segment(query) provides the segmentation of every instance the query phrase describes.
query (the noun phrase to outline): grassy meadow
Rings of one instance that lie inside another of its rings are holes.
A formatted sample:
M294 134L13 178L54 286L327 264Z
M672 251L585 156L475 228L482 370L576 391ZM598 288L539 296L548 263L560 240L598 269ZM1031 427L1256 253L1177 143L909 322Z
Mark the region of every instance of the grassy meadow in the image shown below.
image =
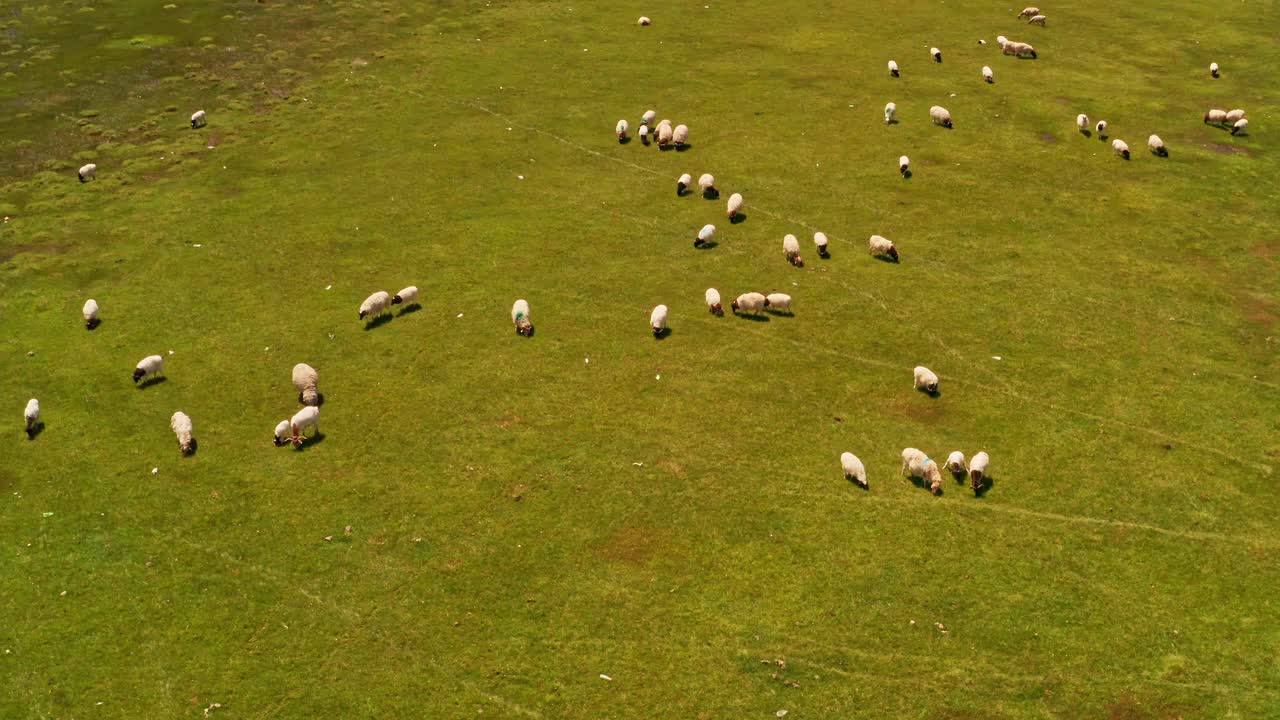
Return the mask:
M0 0L0 468L0 718L629 718L1212 719L1280 718L1280 216L1275 11L1174 0L1140 5L1042 4L1049 27L1026 27L1007 2L746 1L657 5L543 2ZM905 446L943 457L989 451L993 486L980 498L950 479L941 498L898 476ZM319 369L322 435L298 449L273 447L271 429L299 408L289 372L300 361ZM650 109L692 129L686 151L617 143L612 126ZM795 316L712 317L702 303L712 285L728 300L750 290L792 294ZM356 310L372 291L419 286L423 307L366 330ZM1128 162L1074 128L1077 112L1104 120L1134 151ZM1248 109L1252 131L1238 138L1200 121L1208 107ZM682 172L715 174L721 201L674 193ZM199 451L182 459L168 422L175 409L192 416ZM163 354L166 380L139 390L128 377L138 359ZM848 449L868 466L869 491L844 481L837 457ZM508 312L516 297L529 300L536 335L516 336ZM31 396L41 400L45 429L29 441L18 413ZM876 262L866 251L873 232L896 242L902 263ZM1037 61L1001 56L998 34L1035 44ZM655 304L669 305L671 335L655 342L646 321ZM939 373L937 398L911 389L916 364ZM86 332L79 309L90 296L102 305L102 326ZM718 225L717 247L695 251L691 240L705 222ZM800 236L804 269L785 263L784 234ZM724 197L744 194L745 221L725 222ZM933 104L952 111L952 131L928 123ZM830 260L813 252L813 231L831 236ZM1146 152L1149 133L1168 143L1168 159ZM83 163L99 165L95 182L75 181ZM196 108L208 111L207 128L187 126ZM883 123L885 102L897 102L898 124Z

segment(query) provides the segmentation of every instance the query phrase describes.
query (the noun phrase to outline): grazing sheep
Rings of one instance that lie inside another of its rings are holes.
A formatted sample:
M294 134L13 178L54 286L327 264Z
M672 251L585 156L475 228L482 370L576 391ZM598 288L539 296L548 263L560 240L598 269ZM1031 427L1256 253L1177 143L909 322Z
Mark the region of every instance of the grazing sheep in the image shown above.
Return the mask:
M305 438L301 437L307 428L314 428L313 437L319 433L318 426L319 408L314 406L308 406L295 413L289 421L291 437L291 441L295 446L300 446Z
M620 119L615 126L615 133L620 143L626 142L627 137L627 133L629 129L629 125L627 119Z
M916 366L913 371L914 387L918 390L922 390L930 394L935 394L938 388L939 380L937 376L934 372L923 366Z
M665 147L673 143L673 130L670 124L660 124L657 129L657 143L659 147Z
M1025 8L1018 14L1017 18L1021 19L1025 17L1032 17L1037 15L1040 13L1040 9L1038 7L1030 6Z
M803 267L803 261L799 253L799 246L798 239L793 234L788 234L784 236L784 253L787 260L796 267Z
M290 421L286 419L276 425L273 435L273 442L276 447L283 446L289 442L290 432Z
M653 122L656 117L656 111L651 109L643 114L641 121L641 126L651 126Z
M980 39L977 41L979 45L985 45L986 43L984 39Z
M710 313L718 317L722 317L724 313L721 303L721 297L718 291L714 288L708 288L705 293L705 300Z
M908 156L904 155L899 157L899 172L904 178L910 176L910 162Z
M304 363L299 363L292 368L292 381L299 394L299 399L305 406L319 406L319 396L317 391L318 373L314 368Z
M930 117L934 123L949 128L953 127L952 119L948 110L940 106L932 106L930 109Z
M1242 118L1235 122L1230 133L1234 136L1247 133L1249 122L1247 118Z
M1037 15L1031 18L1027 21L1031 25L1037 25L1042 27L1046 27L1046 16L1042 15Z
M1115 152L1124 159L1126 160L1130 159L1130 151L1127 143L1120 139L1114 139L1112 142L1112 147Z
M32 398L27 403L24 410L25 430L30 440L34 437L40 424L40 405L38 399Z
M846 480L856 483L865 489L869 488L864 465L852 452L843 452L840 457L841 464L844 474Z
M1227 115L1226 111L1218 109L1209 109L1204 116L1204 124L1216 124L1220 125L1226 123Z
M820 258L827 259L830 257L828 249L828 239L824 232L814 232L814 242L817 248L817 252Z
M792 300L791 296L783 293L772 293L766 296L766 308L775 312L792 314L791 305Z
M888 257L894 262L899 262L899 257L898 252L892 242L886 238L878 235L871 235L869 242L869 250L872 255L878 257Z
M992 84L994 81L994 77L992 69L988 66L983 66L982 71L982 75L984 79L988 84Z
M98 303L93 299L89 299L85 303L82 309L82 313L88 330L93 330L100 322L98 317L99 309Z
M894 60L890 60L887 65L889 73L893 77L899 77L899 66Z
M699 177L698 184L703 194L704 198L713 199L718 198L719 194L714 185L714 177L708 173L704 173Z
M767 299L765 295L757 292L740 294L731 304L731 310L736 314L740 312L752 312L756 315L767 306Z
M672 136L673 141L676 146L681 147L687 145L689 134L689 128L685 125L681 124L676 126L673 131Z
M971 460L969 467L971 486L977 496L981 492L985 478L988 473L988 469L990 458L986 452L978 452Z
M643 145L648 146L650 143L650 130L648 126L643 125L639 128L638 135Z
M727 215L730 221L734 220L738 216L743 206L743 199L742 195L738 193L734 193L730 197L727 204Z
M930 55L936 63L942 63L942 55L939 49L935 47L930 47Z
M961 475L965 473L967 469L964 454L960 451L954 451L948 457L945 465L948 470L955 475Z
M361 305L359 311L359 319L363 320L367 316L378 317L388 312L390 304L390 297L388 293L384 291L379 291L368 297Z
M1076 122L1079 131L1087 134L1089 126L1089 117L1085 114L1082 113L1077 115Z
M171 428L175 434L179 445L180 453L184 456L189 456L194 451L193 426L191 419L184 412L178 411L171 416Z
M903 463L902 472L903 476L919 477L927 484L934 495L940 495L942 491L942 479L937 464L924 453L916 448L905 448L902 452Z
M513 305L511 315L517 334L527 337L531 336L534 330L531 322L529 305L527 301L523 299L518 299Z
M1209 69L1212 77L1217 78L1219 77L1220 69L1218 63L1214 62L1210 64Z
M885 124L892 124L896 111L896 105L893 101L886 104L884 111Z
M1095 126L1095 132L1099 135L1100 139L1104 137L1107 127L1107 122L1104 120L1099 120Z
M652 311L649 324L655 338L660 338L667 328L668 312L667 306L663 305L658 305Z
M137 363L132 376L135 383L144 378L150 376L156 376L163 372L163 358L159 355L152 355L146 357Z
M1233 124L1246 116L1246 112L1242 109L1234 109L1227 112L1226 115L1225 122L1229 124Z
M638 25L643 26L649 26L651 23L651 19L646 16L641 16L638 20Z
M702 227L699 232L693 243L695 248L699 248L710 243L713 239L716 231L715 225L707 224Z
M692 183L692 178L690 174L686 173L678 177L677 188L677 197L682 196L684 192Z
M410 286L403 289L391 298L391 303L395 305L403 304L407 307L417 304L418 296L418 288L415 286Z
M1154 154L1165 158L1168 154L1167 148L1164 142L1159 136L1153 134L1149 136L1148 143L1149 150Z
M1038 55L1034 47L1027 43L1011 41L1006 41L1002 46L1002 52L1006 55L1012 55L1018 57L1029 57L1033 59L1037 59Z
M91 179L96 179L96 174L97 166L92 162L81 167L78 171L79 182L84 183Z
M203 110L199 110L192 114L190 120L191 128L194 129L205 126L207 124L206 117L206 112Z

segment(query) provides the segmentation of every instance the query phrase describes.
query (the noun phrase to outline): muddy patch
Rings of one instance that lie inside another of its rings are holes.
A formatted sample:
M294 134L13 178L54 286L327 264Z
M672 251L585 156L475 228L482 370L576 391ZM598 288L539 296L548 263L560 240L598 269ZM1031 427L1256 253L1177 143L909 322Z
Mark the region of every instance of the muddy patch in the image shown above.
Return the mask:
M676 477L684 477L685 471L681 464L672 460L664 460L657 463L656 467Z
M940 398L931 397L923 392L915 391L917 397L896 401L891 405L891 409L896 413L904 416L914 421L922 423L931 423L943 417L944 413Z
M53 243L45 243L18 247L0 247L0 263L7 262L19 254L25 253L46 256L56 255L65 252L69 247L68 245Z
M1280 308L1276 307L1277 303L1267 298L1253 295L1245 295L1239 299L1242 313L1248 322L1258 327L1265 332L1268 332L1277 325L1277 321L1280 320Z
M1248 149L1235 145L1224 143L1209 143L1203 146L1215 153L1224 154L1237 154L1252 155Z
M1058 140L1057 136L1051 133L1045 133L1040 134L1040 139L1043 143L1050 144L1057 144Z
M628 523L617 530L595 549L595 555L604 560L634 566L644 565L659 551L664 544L653 530Z
M496 422L497 426L502 429L508 429L520 423L522 418L514 414L508 413L499 418Z

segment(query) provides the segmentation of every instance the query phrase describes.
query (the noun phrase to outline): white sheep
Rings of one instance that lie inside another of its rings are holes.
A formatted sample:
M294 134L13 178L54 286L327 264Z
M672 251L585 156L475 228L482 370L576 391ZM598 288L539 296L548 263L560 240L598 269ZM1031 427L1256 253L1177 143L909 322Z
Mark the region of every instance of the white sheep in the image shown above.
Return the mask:
M624 143L626 141L629 128L629 122L625 119L620 119L615 126L615 133L620 143Z
M984 480L988 473L988 468L990 459L987 453L984 451L974 455L970 462L969 469L971 483L971 487L976 495L980 494L984 484Z
M190 122L191 128L194 129L205 126L207 124L206 117L206 112L203 110L199 110L191 115Z
M828 248L829 240L825 233L821 232L815 232L813 238L819 257L825 259L829 258L829 252Z
M1209 109L1204 116L1204 124L1225 124L1227 117L1226 111L1219 109Z
M899 77L899 67L895 60L891 60L887 62L888 71L892 77Z
M1157 135L1153 134L1149 136L1148 143L1149 150L1154 154L1165 158L1168 154L1167 148L1163 140Z
M1038 55L1034 47L1027 43L1011 41L1006 41L1002 46L1002 52L1006 55L1012 55L1018 57L1029 57L1033 59L1037 59Z
M89 163L79 168L78 173L79 182L84 183L91 179L96 179L97 166L93 163Z
M693 243L695 248L700 248L711 243L714 237L716 230L715 226L711 224L707 224L702 227L698 233Z
M1095 126L1095 132L1099 135L1100 139L1104 137L1108 125L1105 120L1099 120Z
M922 366L916 366L913 371L913 380L915 389L924 391L930 394L936 394L939 382L938 376L932 371L926 367Z
M533 327L531 323L530 309L527 301L523 299L519 299L514 302L511 313L512 318L517 334L527 337L533 335Z
M687 125L682 124L676 126L673 131L672 136L673 143L678 147L682 147L688 144L689 133L689 129Z
M138 362L133 373L133 380L136 384L140 379L150 376L153 377L162 373L163 369L163 358L159 355L152 355L144 358Z
M1246 111L1242 109L1234 109L1227 112L1226 115L1225 122L1229 124L1233 124L1246 116Z
M886 124L892 124L896 111L896 105L894 102L890 102L885 105L884 112L884 119Z
M296 446L301 446L304 439L303 434L307 428L314 428L313 437L319 433L318 424L319 408L315 406L309 406L303 408L293 415L289 422L292 443Z
M274 430L273 437L273 442L276 447L282 446L288 443L291 434L290 429L290 420L286 419L279 422Z
M32 398L27 403L24 410L24 416L26 428L26 432L29 438L34 438L38 431L40 424L40 405L38 399Z
M319 403L319 395L317 390L318 374L314 368L304 363L298 363L292 369L292 381L299 394L299 399L304 405L316 407Z
M730 221L732 221L737 217L741 210L744 203L742 195L739 193L735 193L730 196L727 205L727 215Z
M783 242L784 250L784 254L788 262L797 267L803 267L803 261L799 253L799 242L795 235L791 234L786 234Z
M878 235L871 235L869 242L869 250L872 255L878 257L888 257L894 262L899 262L899 255L893 243L888 239Z
M767 306L767 299L765 295L757 292L750 292L738 296L731 304L732 311L736 314L740 312L752 312L756 315Z
M905 448L902 452L903 465L902 472L903 476L919 477L926 483L934 495L940 495L942 491L942 481L941 474L936 463L923 452L915 448Z
M942 63L942 55L939 49L935 47L930 47L930 55L936 63Z
M194 451L193 426L191 419L184 412L178 411L171 416L171 428L175 434L179 445L180 453L184 456L188 456Z
M658 305L652 311L649 324L655 338L659 338L666 332L668 316L668 309L666 305Z
M638 20L638 25L643 26L649 26L651 23L651 19L646 16L641 16Z
M643 145L648 146L650 143L650 127L643 125L639 128L638 135Z
M910 173L910 161L908 156L902 155L898 161L900 174L904 177L909 177Z
M780 313L792 314L791 305L792 299L790 295L782 293L772 293L766 296L765 306L768 310Z
M408 286L397 293L392 297L391 302L394 306L402 304L407 308L411 307L417 304L419 292L417 286Z
M671 124L661 124L656 128L657 136L657 143L659 147L665 147L673 142L673 130Z
M1032 17L1041 13L1039 7L1030 6L1025 8L1018 14L1017 18L1021 19L1025 17Z
M1130 150L1127 144L1122 140L1117 138L1112 141L1112 147L1115 153L1126 160L1130 159Z
M997 45L1003 49L1006 44L1008 43L1008 39L1002 35L998 35L996 41Z
M1077 115L1076 122L1079 131L1087 134L1089 127L1089 118L1086 114L1082 113Z
M1247 118L1241 118L1235 122L1230 133L1234 136L1247 133L1249 122Z
M685 190L689 188L692 184L692 178L690 174L686 173L678 177L677 188L677 197L682 196Z
M718 197L719 193L714 184L715 182L714 176L709 173L703 173L698 180L698 184L703 194L704 198L714 199Z
M994 83L994 77L992 69L988 66L983 66L982 71L982 75L984 80L989 84Z
M1218 63L1212 62L1209 67L1210 72L1212 77L1217 78L1219 77L1220 69Z
M363 320L367 316L378 317L389 311L390 301L390 295L384 291L378 291L364 300L359 309L359 319Z
M723 316L723 311L720 294L716 288L708 288L705 292L705 301L710 313L719 317Z
M951 116L948 110L940 106L932 106L930 109L930 117L934 123L948 128L952 128L953 124Z
M865 467L860 459L850 452L845 452L840 455L840 460L844 475L846 480L856 483L865 489L869 488L866 476Z
M961 475L965 473L967 469L964 454L960 451L954 451L948 457L945 465L948 470L955 475Z
M645 112L642 117L641 122L641 126L651 126L653 122L656 117L656 111L651 109Z
M98 326L99 322L99 306L95 299L88 299L83 306L82 312L86 325L87 329L92 330Z
M1031 25L1035 25L1045 27L1047 18L1043 15L1037 15L1032 17L1027 21Z

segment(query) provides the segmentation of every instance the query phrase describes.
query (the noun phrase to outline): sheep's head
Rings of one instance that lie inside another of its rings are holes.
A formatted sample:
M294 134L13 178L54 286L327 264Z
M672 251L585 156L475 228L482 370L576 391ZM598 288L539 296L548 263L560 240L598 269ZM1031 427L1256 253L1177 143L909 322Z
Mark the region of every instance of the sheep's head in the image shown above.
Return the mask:
M180 454L185 457L191 455L193 451L193 440L188 439L180 444Z
M402 304L403 300L400 294L392 297L391 303L394 305Z
M932 493L936 496L940 496L942 493L942 483L940 479L934 479L930 485L930 489Z
M653 334L655 338L659 338L662 334L665 329L661 327L655 326L652 328Z
M799 254L795 254L791 261L794 266L798 268L802 268L804 266L804 262L802 258Z
M892 259L895 263L899 260L899 256L897 251L895 247L889 247L888 254Z
M721 303L717 303L712 305L710 309L711 313L717 316L723 316L723 309Z
M363 320L368 313L364 310L359 311L359 319Z
M147 372L141 368L136 368L133 372L132 377L134 382L137 383Z
M527 337L531 336L533 333L533 327L529 320L521 317L516 323L516 330L517 334Z
M736 299L731 302L731 310L735 312L739 309L739 304L737 300Z
M277 447L283 446L289 442L288 439L277 435L273 435L273 444Z
M951 118L946 118L944 122L945 127L949 129L953 128L953 123Z
M925 387L927 391L932 394L937 392L938 383L935 381L930 383L927 383Z

